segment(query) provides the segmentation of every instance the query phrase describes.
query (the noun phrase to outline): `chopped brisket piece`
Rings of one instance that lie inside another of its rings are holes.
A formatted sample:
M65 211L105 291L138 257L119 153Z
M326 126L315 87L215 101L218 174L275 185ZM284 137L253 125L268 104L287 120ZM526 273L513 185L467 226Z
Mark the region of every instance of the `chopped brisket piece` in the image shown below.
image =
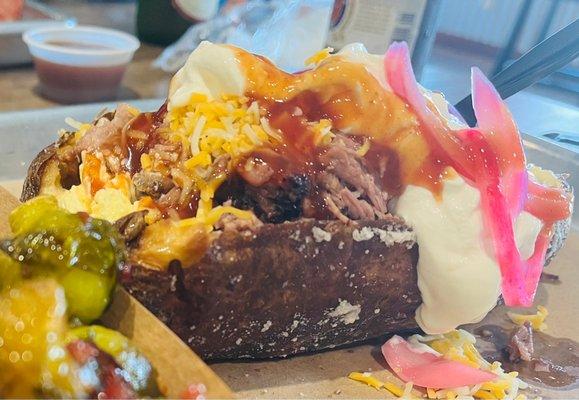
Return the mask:
M521 361L531 361L534 350L533 341L533 333L531 325L529 322L525 322L522 326L516 328L513 332L506 350L509 354L509 360L512 362Z
M163 194L167 193L175 186L172 180L158 172L141 171L133 175L133 184L135 188L136 196L138 198L145 196L149 196L155 199L157 199Z
M131 213L117 220L114 224L121 236L126 242L130 242L137 238L142 232L146 226L145 217L148 211L144 210Z

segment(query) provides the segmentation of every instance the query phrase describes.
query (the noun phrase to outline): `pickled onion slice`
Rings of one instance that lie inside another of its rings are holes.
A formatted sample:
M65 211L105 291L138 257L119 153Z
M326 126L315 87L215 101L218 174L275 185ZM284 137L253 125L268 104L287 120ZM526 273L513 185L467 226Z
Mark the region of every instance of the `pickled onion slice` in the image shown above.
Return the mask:
M529 181L528 199L525 205L525 210L543 221L547 223L551 223L568 218L570 214L570 195L558 188L551 188L545 187L533 181Z
M499 175L504 179L503 186L507 200L507 204L513 218L517 216L524 207L528 183L528 176L523 148L518 130L510 112L491 83L478 68L474 67L471 70L471 79L473 106L478 123L478 130L485 135L485 140L493 150L499 163Z
M475 153L480 155L477 169L478 173L476 185L480 190L486 229L491 231L495 253L502 275L502 293L506 304L510 306L531 306L533 301L540 277L546 252L550 241L552 224L569 216L570 210L570 199L561 189L545 187L529 180L522 145L518 131L510 113L494 87L478 69L474 68L472 74L473 105L478 122L478 129L469 131L463 139L476 146ZM543 221L544 225L535 244L534 252L528 260L522 260L515 241L513 225L515 219L524 208Z
M398 335L395 335L382 345L381 350L389 366L399 378L406 382L412 382L415 386L443 389L474 385L494 380L497 376L490 372L477 369L459 362L447 359L430 351L415 347Z
M468 143L474 165L478 172L477 179L475 183L480 192L480 198L483 215L483 222L492 239L494 251L502 276L501 287L504 300L507 305L514 305L531 306L543 265L545 248L535 246L535 251L527 263L522 260L514 239L513 218L509 210L507 199L501 188L498 158L483 134L478 129L467 129L458 133Z
M441 119L429 107L415 79L410 62L407 43L394 42L388 49L384 59L386 78L393 91L410 105L418 118L421 130L428 144L448 158L456 161L454 166L458 173L471 182L474 178L468 165L467 153L463 149L461 142Z

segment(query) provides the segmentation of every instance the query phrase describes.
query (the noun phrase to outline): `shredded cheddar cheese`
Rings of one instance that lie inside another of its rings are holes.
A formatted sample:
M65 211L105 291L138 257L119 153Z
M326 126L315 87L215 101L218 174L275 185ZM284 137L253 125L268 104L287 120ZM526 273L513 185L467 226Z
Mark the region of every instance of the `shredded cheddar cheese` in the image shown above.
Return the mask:
M370 374L367 373L353 372L348 375L348 378L365 384L374 388L378 390L379 389L383 387L384 387L384 382L381 381L374 377Z
M362 146L361 146L356 150L357 154L361 157L363 157L366 155L370 148L370 140L367 139L369 138L364 138L364 142Z
M170 139L190 149L191 156L182 164L200 192L200 199L196 216L203 219L213 208L213 199L215 192L226 176L211 177L211 167L219 157L226 156L229 160L228 169L243 155L260 146L278 143L282 140L281 132L271 127L263 110L256 101L251 102L247 97L223 96L219 99L210 99L205 95L197 93L192 95L187 106L172 109L167 116ZM316 145L327 144L333 137L331 120L322 119L308 124ZM145 158L143 166L148 166L149 162Z
M387 390L391 393L396 396L401 397L404 395L404 389L403 389L391 382L385 382L384 387Z
M200 223L206 226L210 232L213 226L217 223L222 216L226 214L231 214L241 219L253 219L253 213L249 211L241 210L234 207L228 206L217 206L204 215L185 219L179 221L179 225L183 227L196 225Z
M197 214L200 218L208 214L213 207L213 195L225 177L209 178L210 168L217 158L224 156L229 157L229 166L242 155L261 145L277 142L281 139L280 133L271 128L268 124L264 124L264 113L255 101L250 103L247 97L225 96L217 100L211 100L202 94L193 94L186 106L171 110L167 117L170 138L175 142L179 142L185 147L190 148L191 157L184 161L185 168L197 187L200 191L200 200Z
M171 110L167 117L173 141L180 142L191 149L191 158L185 161L185 166L195 174L204 177L205 170L216 158L222 155L227 155L234 159L260 145L280 139L279 133L262 126L263 112L256 101L249 104L249 99L244 97L224 96L218 100L209 100L204 94L193 94L189 103L185 106Z
M530 322L530 323L534 331L543 331L547 329L547 325L545 322L545 320L548 315L548 310L543 306L538 305L537 309L537 313L528 315L509 312L507 314L510 319L517 325L521 326L526 322Z
M384 382L371 375L370 373L351 372L348 376L348 378L358 382L363 383L378 390L383 388L395 396L400 397L404 396L405 390L391 382L388 381Z
M150 155L145 153L141 155L140 159L141 165L144 170L150 170L153 164L153 162Z

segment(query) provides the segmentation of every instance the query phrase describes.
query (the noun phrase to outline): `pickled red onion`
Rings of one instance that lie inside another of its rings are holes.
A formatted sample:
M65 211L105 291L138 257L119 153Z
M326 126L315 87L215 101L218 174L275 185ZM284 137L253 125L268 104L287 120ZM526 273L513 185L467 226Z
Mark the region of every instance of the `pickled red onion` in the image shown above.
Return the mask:
M396 335L383 344L381 350L388 364L399 378L406 382L412 382L415 386L443 389L474 385L494 380L497 376L490 372L477 369L459 362L447 359L432 352L413 347L410 343Z
M480 191L484 226L489 233L502 278L501 290L506 303L510 306L530 306L533 300L550 240L552 224L556 221L567 218L570 213L570 199L562 190L544 187L534 182L529 182L524 154L518 131L510 113L492 85L477 68L472 69L473 106L479 123L478 128L452 131L441 117L430 108L420 90L413 73L406 43L394 43L389 48L384 59L386 78L394 92L410 105L418 118L422 133L432 149L443 155L444 161ZM514 221L523 209L540 218L544 224L531 257L527 260L522 260L514 238Z

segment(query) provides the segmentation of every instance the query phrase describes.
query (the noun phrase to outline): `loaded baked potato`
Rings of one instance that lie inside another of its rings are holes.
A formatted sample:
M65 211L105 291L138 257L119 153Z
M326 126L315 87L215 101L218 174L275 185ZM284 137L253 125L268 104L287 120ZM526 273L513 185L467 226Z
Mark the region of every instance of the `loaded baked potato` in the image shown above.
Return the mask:
M129 247L130 269L120 274L124 286L204 358L274 357L324 349L419 326L428 333L440 333L483 318L502 294L508 304L530 305L543 264L563 243L571 213L572 195L561 178L535 167L527 169L518 133L504 105L482 75L473 78L479 127L470 129L456 116L452 116L444 99L419 87L412 76L405 48L395 44L384 58L367 54L355 45L333 56L323 53L313 59L314 68L298 74L285 74L268 61L236 48L204 43L193 53L184 68L173 78L167 102L156 112L141 112L123 104L86 124L73 122L74 131L66 132L32 161L22 194L23 201L41 194L56 196L60 206L114 222Z

